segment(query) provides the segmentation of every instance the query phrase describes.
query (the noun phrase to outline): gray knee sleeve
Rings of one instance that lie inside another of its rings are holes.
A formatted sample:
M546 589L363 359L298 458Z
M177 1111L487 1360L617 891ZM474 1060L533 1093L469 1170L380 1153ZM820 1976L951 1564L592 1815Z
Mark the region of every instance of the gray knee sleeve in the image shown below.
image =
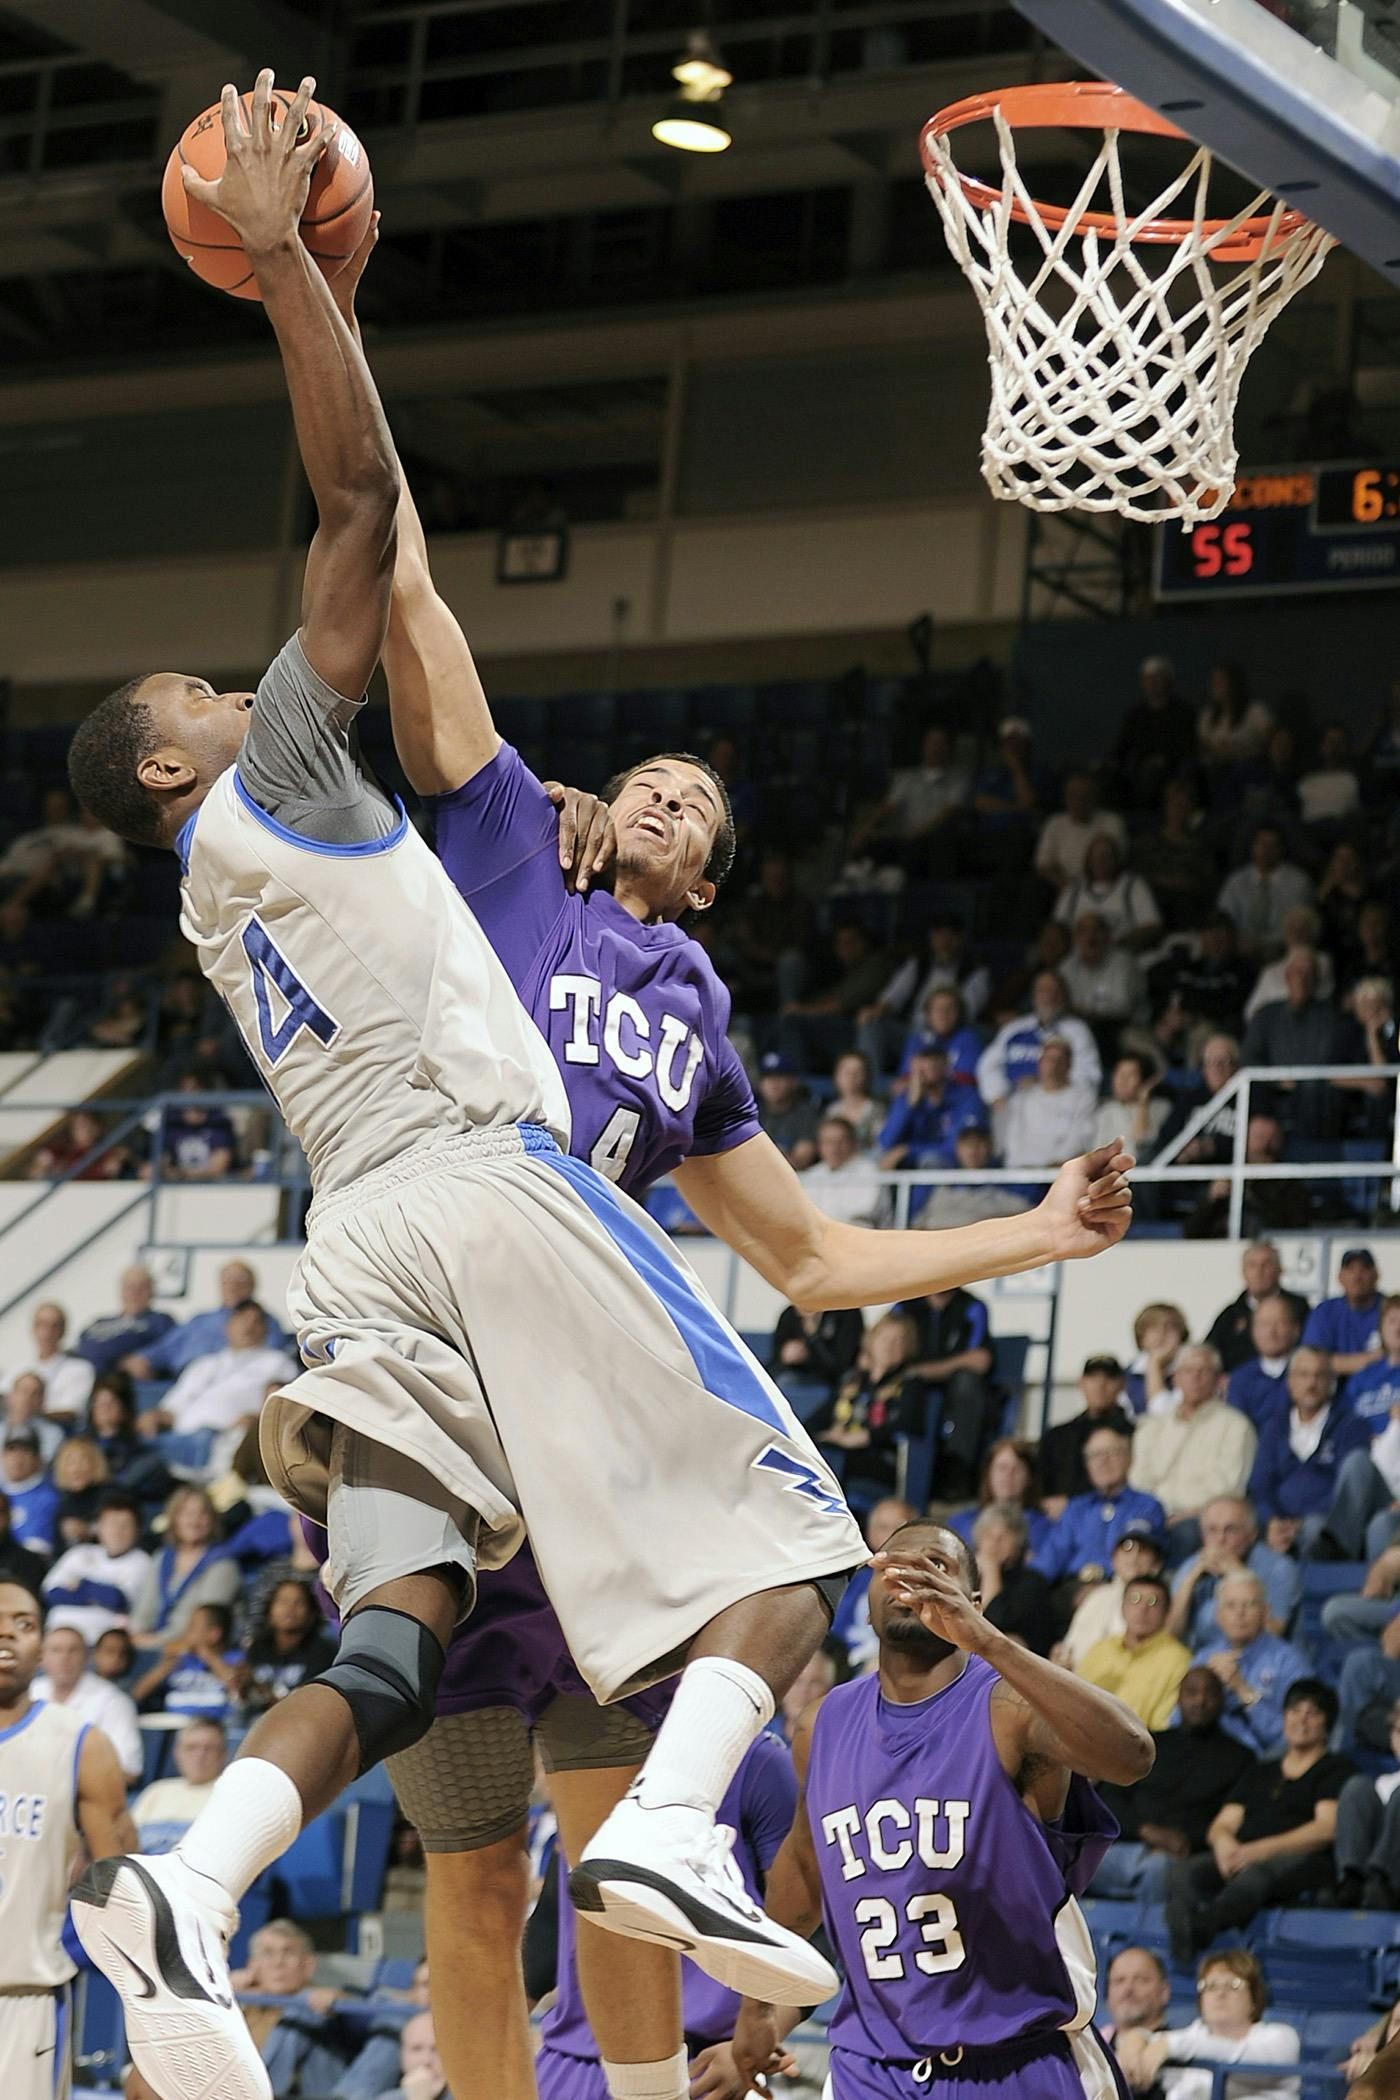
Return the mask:
M345 1624L335 1662L315 1681L337 1690L350 1708L361 1752L360 1773L416 1742L432 1723L436 1695L445 1660L444 1648L431 1632L408 1614L381 1606L370 1606L350 1617Z

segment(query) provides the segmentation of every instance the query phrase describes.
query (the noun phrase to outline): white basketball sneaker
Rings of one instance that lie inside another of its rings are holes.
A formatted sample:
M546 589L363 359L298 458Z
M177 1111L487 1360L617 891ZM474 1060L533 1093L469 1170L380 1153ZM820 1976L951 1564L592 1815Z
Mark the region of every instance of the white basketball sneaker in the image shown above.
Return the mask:
M630 1795L612 1812L587 1847L568 1884L572 1903L597 1925L620 1934L674 1947L717 1981L736 1992L769 2003L809 2006L821 2003L836 1991L840 1981L831 1966L809 1943L770 1919L747 1891L730 1853L734 1835L695 1810L668 1807L648 1810Z
M74 1926L86 1952L116 1990L124 2006L128 2047L138 2070L162 2100L271 2100L271 2082L231 1989L226 1946L239 1921L236 1905L214 1881L193 1871L175 1854L107 1858L93 1864L74 1886L71 1898Z

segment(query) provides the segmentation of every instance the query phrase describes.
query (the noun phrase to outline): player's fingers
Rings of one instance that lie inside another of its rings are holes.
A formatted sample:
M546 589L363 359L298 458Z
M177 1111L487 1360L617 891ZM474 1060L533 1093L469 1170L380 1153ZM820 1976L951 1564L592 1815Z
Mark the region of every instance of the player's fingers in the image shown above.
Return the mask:
M307 123L307 111L315 85L314 76L303 77L287 110L281 133L290 146L303 147L310 136L310 129Z
M202 177L191 167L184 165L181 169L181 176L185 192L196 201L216 211L219 207L219 183Z
M617 851L617 837L614 817L611 807L600 804L601 824L601 838L593 862L594 872L602 872L615 860Z
M612 819L608 806L600 801L596 800L590 813L587 829L580 851L580 888L585 887L592 875L605 866L612 855L608 842Z
M220 106L226 151L231 158L241 156L248 137L241 99L233 83L227 83L221 91Z
M253 88L251 134L255 143L265 145L270 141L272 134L272 90L275 76L272 68L265 67L259 71Z

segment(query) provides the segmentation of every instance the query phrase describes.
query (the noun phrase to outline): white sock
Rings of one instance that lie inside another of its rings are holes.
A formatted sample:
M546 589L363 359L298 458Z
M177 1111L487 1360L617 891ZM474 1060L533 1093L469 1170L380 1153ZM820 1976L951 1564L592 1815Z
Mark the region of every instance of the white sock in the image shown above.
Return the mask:
M775 1712L774 1695L764 1680L745 1665L725 1657L702 1657L684 1670L672 1703L636 1785L636 1798L645 1807L687 1806L714 1818L745 1754Z
M619 2064L602 2059L602 2066L611 2100L688 2100L690 2085L689 2063L686 2049L683 2045L673 2057L655 2062Z
M300 1794L291 1778L276 1765L253 1756L234 1761L215 1782L213 1793L175 1850L184 1863L196 1872L210 1877L238 1902L255 1879L287 1850L302 1828L303 1810Z

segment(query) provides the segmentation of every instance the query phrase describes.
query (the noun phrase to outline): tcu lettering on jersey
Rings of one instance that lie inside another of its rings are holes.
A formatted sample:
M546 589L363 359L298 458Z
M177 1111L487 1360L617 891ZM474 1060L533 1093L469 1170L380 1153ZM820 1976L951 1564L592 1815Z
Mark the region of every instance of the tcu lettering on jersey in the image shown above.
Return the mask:
M556 973L549 982L549 1011L565 1014L569 1031L563 1045L563 1059L568 1066L598 1066L604 1053L616 1071L638 1081L654 1076L661 1099L672 1112L681 1113L688 1107L705 1050L700 1036L673 1013L661 1013L659 1036L654 1040L651 1020L638 1001L625 991L615 990L604 1005L601 984L596 978L576 973Z
M850 1881L866 1874L867 1864L879 1871L899 1872L911 1865L916 1853L921 1864L928 1869L949 1870L959 1867L965 1855L965 1831L971 1803L960 1800L940 1800L916 1797L912 1810L897 1799L880 1799L863 1813L854 1803L821 1815L821 1833L827 1845L839 1847L842 1880Z

